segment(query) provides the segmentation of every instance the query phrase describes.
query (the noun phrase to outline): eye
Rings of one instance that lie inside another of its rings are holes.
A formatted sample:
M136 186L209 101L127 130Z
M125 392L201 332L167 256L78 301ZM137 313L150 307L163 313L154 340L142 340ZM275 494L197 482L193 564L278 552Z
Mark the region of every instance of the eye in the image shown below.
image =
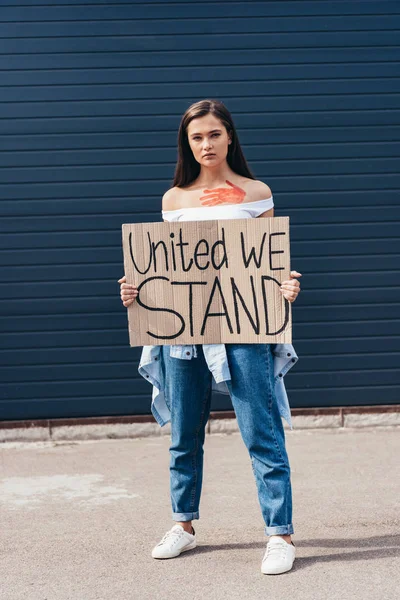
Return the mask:
M195 141L199 140L200 138L200 136L194 136L192 139Z
M211 135L219 137L220 135L220 133L215 133Z

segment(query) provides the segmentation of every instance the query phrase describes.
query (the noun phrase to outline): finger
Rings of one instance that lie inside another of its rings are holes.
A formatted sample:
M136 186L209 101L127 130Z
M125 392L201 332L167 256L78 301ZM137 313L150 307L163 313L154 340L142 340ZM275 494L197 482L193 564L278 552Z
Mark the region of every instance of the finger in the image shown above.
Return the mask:
M125 291L126 292L121 292L121 298L125 299L134 298L138 295L138 292L136 291L129 292Z
M126 277L125 274L120 280L119 278L118 283L122 283L126 282Z
M135 285L133 284L122 283L120 287L122 289L137 289Z
M296 300L297 296L297 294L292 294L289 292L282 292L282 296L291 302L293 302L293 300Z
M121 294L121 300L127 300L136 298L139 295L136 293L127 294L129 293L125 293Z
M239 189L239 187L228 180L226 180L227 184L231 186L233 188L237 190L238 190L242 191L240 187Z
M295 295L285 292L287 293L283 293L284 298L286 298L289 302L293 302L297 297L297 295Z
M213 193L213 194L200 197L201 202L203 200L207 201L211 199L215 199L219 198L219 195Z
M128 300L130 301L125 301L124 300L123 305L126 307L130 306L133 302L133 300Z
M300 283L299 281L293 282L295 281L284 281L281 285L281 287L285 288L287 290L296 290L300 287Z
M121 292L121 298L134 298L138 295L138 291L137 290L133 290L130 292L129 292L125 290Z
M281 292L287 293L290 294L296 294L296 297L300 292L300 288L280 288Z
M296 296L298 296L300 292L300 289L298 288L294 289L286 288L280 288L281 292L284 294L293 294Z
M220 199L216 199L214 200L201 203L205 206L213 206L215 205L222 204L224 201Z
M302 274L296 271L291 271L290 273L290 277L301 277L302 275Z

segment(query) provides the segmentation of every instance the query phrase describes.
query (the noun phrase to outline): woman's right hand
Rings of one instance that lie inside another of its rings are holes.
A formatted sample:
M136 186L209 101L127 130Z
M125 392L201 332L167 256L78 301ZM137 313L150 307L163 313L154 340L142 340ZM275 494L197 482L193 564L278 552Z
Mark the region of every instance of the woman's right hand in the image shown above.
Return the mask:
M123 305L126 307L130 306L134 301L138 294L138 290L136 286L132 284L127 284L125 275L117 282L120 283L120 293Z

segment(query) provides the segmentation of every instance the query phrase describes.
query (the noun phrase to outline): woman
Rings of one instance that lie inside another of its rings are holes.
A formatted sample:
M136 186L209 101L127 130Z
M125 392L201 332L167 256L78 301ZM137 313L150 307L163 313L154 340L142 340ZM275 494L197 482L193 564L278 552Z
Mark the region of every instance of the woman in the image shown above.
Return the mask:
M228 388L242 437L249 452L265 526L265 533L269 538L260 569L265 574L283 573L291 569L295 556L295 547L291 539L293 533L290 471L281 416L285 414L277 401L275 364L271 344L205 344L190 346L144 346L138 371L153 383L153 413L160 424L171 421L170 476L172 515L176 523L153 549L153 558L171 558L196 547L196 535L191 521L199 518L199 506L202 482L205 429L209 416L211 392L214 382L224 383ZM173 185L162 197L162 213L164 220L175 221L262 217L274 217L272 192L266 184L255 179L245 160L230 113L220 101L203 100L190 106L182 117L178 134L178 157ZM292 303L300 292L299 273L291 270L290 279L281 283L281 294ZM119 280L123 305L127 307L134 301L138 293L135 285L127 284L124 276ZM286 354L297 358L292 345L279 345L292 350ZM155 397L162 398L164 403L154 401Z

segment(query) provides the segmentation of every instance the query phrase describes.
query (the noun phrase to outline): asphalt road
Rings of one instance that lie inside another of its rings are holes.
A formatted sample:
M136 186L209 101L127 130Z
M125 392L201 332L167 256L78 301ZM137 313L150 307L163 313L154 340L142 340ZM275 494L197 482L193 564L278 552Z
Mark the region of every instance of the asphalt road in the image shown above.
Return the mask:
M79 442L8 443L0 445L0 598L6 600L154 600L159 599L256 600L264 598L306 600L391 600L399 597L400 571L400 479L399 475L400 427L369 428L286 431L286 437L292 472L294 539L297 550L294 568L286 574L271 576L261 574L260 566L266 543L250 460L239 434L213 434L206 437L204 478L199 520L194 522L198 540L198 548L173 559L157 560L151 558L151 549L172 525L169 492L169 437Z

